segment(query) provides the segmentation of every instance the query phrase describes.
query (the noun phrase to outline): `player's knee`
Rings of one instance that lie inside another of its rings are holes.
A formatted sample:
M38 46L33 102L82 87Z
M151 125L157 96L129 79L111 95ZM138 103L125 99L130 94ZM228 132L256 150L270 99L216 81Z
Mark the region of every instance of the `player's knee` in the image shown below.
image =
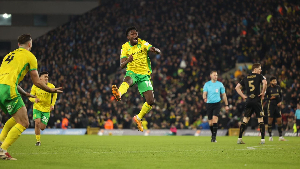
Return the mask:
M41 128L40 127L40 122L35 122L35 127Z
M130 87L133 83L133 80L129 77L127 77L129 76L125 77L124 82L126 82Z
M149 103L147 104L151 106L155 104L155 103L154 99L150 99L146 102Z
M248 123L250 118L251 117L244 117L243 121L244 123Z
M21 125L26 128L30 127L29 126L29 121L24 121L24 123L23 121Z
M46 125L42 124L41 123L40 128L42 131L46 128Z
M218 116L213 116L213 121L212 119L213 123L217 123L218 121Z

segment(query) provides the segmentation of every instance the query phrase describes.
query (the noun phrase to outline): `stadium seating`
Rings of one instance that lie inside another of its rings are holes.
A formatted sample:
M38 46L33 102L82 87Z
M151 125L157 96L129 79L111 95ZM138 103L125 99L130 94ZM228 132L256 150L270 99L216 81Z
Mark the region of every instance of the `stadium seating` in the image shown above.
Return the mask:
M131 117L139 112L143 101L135 86L129 89L120 102L115 101L111 94L111 84L120 84L125 74L125 70L119 70L119 58L121 45L127 41L125 34L125 28L134 25L139 29L139 36L162 51L162 55L150 55L153 72L152 77L156 104L152 111L144 117L148 123L148 128L169 128L171 124L175 124L177 128L197 128L205 114L205 105L202 98L202 89L205 82L209 80L209 70L216 70L221 74L226 72L235 67L236 62L258 62L262 63L263 74L267 77L277 75L280 86L284 89L284 105L282 109L283 119L293 118L293 113L300 96L300 50L299 5L278 0L266 0L262 1L248 0L243 1L231 0L199 1L195 0L187 1L148 1L106 1L97 8L83 15L74 17L67 23L34 40L33 52L39 60L39 71L48 71L50 75L50 82L56 85L64 87L64 94L59 94L56 105L49 122L49 127L58 127L65 113L71 114L70 120L72 128L80 128L90 126L103 128L104 122L109 118L114 122L114 128L132 128ZM218 79L224 83L229 100L230 109L227 113L223 107L220 113L220 128L238 127L238 123L243 114L244 102L238 96L234 88L242 76L250 71L247 69L243 69L228 79ZM26 91L30 91L32 83L27 75L21 85ZM24 100L30 115L32 112L32 104L25 97ZM2 112L2 123L9 118ZM283 7L282 11L277 11L278 7Z

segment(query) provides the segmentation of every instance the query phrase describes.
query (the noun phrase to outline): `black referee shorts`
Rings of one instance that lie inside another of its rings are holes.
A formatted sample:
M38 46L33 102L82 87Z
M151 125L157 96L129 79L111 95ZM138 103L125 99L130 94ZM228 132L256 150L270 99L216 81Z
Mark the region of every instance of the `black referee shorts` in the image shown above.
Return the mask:
M212 120L212 116L218 116L221 108L221 106L220 102L216 102L218 103L206 103L207 112L208 120Z
M264 113L262 109L262 106L261 101L255 100L247 100L245 107L245 113L244 117L251 117L252 114L255 113L257 118L259 118L264 117Z
M300 126L300 119L296 119L296 126Z

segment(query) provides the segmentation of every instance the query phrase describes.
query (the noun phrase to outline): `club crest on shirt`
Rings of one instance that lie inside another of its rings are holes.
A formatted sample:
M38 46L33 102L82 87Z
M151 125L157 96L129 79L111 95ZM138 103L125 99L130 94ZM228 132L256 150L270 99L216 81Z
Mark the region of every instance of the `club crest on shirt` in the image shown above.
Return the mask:
M218 89L216 89L216 93L218 93Z

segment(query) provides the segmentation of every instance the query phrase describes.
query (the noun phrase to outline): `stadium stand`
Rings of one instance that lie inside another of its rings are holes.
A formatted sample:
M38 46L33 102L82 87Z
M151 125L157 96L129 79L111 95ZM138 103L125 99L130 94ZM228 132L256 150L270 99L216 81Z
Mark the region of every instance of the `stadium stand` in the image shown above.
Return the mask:
M50 71L50 82L56 85L64 87L64 93L58 95L57 105L51 115L48 126L59 128L65 114L70 114L69 127L76 128L84 128L88 126L104 128L104 122L111 119L115 128L131 128L135 127L131 122L132 117L140 111L143 100L134 86L127 94L123 96L122 102L118 102L111 96L111 84L121 84L125 71L119 69L119 58L121 45L126 42L125 28L134 25L139 29L139 36L162 50L162 55L151 55L153 73L152 77L156 101L155 108L144 118L148 123L148 128L169 128L173 123L178 129L187 128L198 128L205 114L205 105L202 98L202 89L204 84L209 78L209 70L216 70L221 74L235 68L235 63L258 62L262 63L263 74L268 78L272 75L277 75L279 84L284 91L284 103L282 110L284 128L288 128L289 119L293 119L296 105L300 98L300 27L299 5L295 1L267 0L262 1L248 0L240 1L236 0L188 1L181 0L177 1L123 1L107 1L95 9L80 16L72 18L70 22L59 27L34 40L33 52L39 60L39 71ZM241 67L227 79L218 79L224 83L231 110L226 112L223 106L220 113L219 128L238 127L240 119L243 115L244 103L235 91L234 87L242 76L249 72L249 67ZM31 85L28 74L21 85L26 91L30 91ZM28 100L24 99L29 114L32 118L32 105ZM8 116L2 113L2 123L7 120Z

